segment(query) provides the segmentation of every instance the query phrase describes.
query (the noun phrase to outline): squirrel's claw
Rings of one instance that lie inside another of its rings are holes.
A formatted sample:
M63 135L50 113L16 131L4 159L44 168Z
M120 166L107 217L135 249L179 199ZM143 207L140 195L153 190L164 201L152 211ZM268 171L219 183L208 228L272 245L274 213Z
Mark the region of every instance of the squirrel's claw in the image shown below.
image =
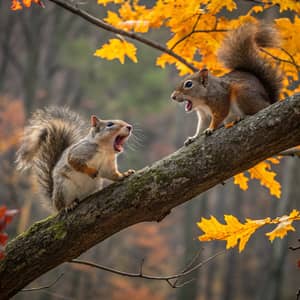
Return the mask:
M204 134L205 136L209 136L213 133L214 129L208 128L205 130L204 129Z
M64 211L67 213L71 211L76 207L78 206L79 202L78 198L77 200L76 198L74 201L69 204L69 205L64 208Z
M195 141L196 138L194 137L189 137L184 143L185 146L187 146Z
M135 170L131 169L128 170L122 174L124 177L127 177L135 173Z

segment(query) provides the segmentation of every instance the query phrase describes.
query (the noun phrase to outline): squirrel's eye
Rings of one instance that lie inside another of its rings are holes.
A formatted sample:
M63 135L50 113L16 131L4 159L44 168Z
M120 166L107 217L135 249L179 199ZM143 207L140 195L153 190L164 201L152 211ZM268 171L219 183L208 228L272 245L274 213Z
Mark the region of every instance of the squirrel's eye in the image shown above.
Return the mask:
M108 127L111 127L115 124L113 122L109 122L105 125Z
M190 88L194 85L193 84L192 80L188 80L184 82L184 88Z

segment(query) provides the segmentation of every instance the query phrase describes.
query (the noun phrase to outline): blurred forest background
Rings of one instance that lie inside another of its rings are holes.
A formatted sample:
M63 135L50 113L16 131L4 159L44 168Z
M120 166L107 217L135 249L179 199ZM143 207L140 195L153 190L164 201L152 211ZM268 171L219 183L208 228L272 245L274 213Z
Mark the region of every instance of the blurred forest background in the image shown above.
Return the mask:
M14 160L20 134L28 117L35 109L49 105L68 105L88 119L90 114L96 114L103 118L121 118L133 124L135 134L124 153L119 158L120 170L129 168L140 169L173 152L180 147L187 136L195 133L196 117L185 113L183 107L171 102L170 95L175 84L180 80L175 70L171 68L163 70L155 66L156 51L138 44L139 62L135 64L127 61L124 65L103 60L93 56L94 51L112 35L94 27L83 20L47 2L45 10L35 6L30 9L15 12L9 11L10 1L0 1L0 203L12 208L20 208L20 213L8 229L10 237L24 231L34 222L47 216L49 212L40 203L35 184L28 176L19 176L15 171ZM19 293L14 299L104 299L119 300L123 299L164 300L168 299L185 300L203 299L208 300L283 300L296 299L296 293L300 286L299 271L296 264L299 253L289 250L288 246L296 246L299 233L291 233L283 240L275 240L272 245L261 231L253 236L245 250L240 255L236 249L228 251L191 275L194 280L183 288L173 289L165 282L150 281L122 277L87 267L73 264L65 264L39 278L32 286L48 284L64 271L64 275L53 288L35 292ZM242 220L246 217L256 219L286 214L293 208L300 209L300 159L288 157L283 159L276 169L283 191L281 200L270 196L268 191L252 180L249 191L243 192L229 180L224 186L218 186L176 209L160 223L145 223L134 226L117 234L81 256L85 259L126 271L138 271L141 261L145 259L144 272L159 275L173 274L181 270L194 255L200 251L199 260L203 260L225 248L225 242L200 243L197 238L200 233L195 223L202 217L216 216L221 221L224 214L233 214ZM105 10L91 1L86 1L83 7L101 18ZM166 40L168 32L163 29L150 35L152 39L162 42ZM241 1L248 7L252 3Z

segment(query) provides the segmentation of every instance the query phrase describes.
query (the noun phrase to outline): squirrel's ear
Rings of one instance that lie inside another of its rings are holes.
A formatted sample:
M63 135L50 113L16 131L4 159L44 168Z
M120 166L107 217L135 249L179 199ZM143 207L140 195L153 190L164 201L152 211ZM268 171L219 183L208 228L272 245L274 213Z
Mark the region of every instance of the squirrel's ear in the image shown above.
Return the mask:
M96 127L100 122L100 120L94 115L92 115L91 118L91 125L92 127Z
M208 70L207 68L203 68L203 69L199 71L199 73L202 85L205 87L207 86L208 82Z

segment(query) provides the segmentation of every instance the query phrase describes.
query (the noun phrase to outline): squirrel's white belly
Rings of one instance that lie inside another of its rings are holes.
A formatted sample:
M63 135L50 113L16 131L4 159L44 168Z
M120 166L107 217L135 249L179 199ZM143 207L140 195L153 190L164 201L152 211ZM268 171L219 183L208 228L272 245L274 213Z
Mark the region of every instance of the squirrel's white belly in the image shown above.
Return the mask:
M65 187L64 189L65 195L65 199L67 203L67 204L72 202L76 199L81 200L85 198L89 195L91 194L101 187L101 179L99 178L95 178L93 179L87 175L86 174L75 171L74 171L70 174L70 178L72 178L72 180L66 179L64 183Z

